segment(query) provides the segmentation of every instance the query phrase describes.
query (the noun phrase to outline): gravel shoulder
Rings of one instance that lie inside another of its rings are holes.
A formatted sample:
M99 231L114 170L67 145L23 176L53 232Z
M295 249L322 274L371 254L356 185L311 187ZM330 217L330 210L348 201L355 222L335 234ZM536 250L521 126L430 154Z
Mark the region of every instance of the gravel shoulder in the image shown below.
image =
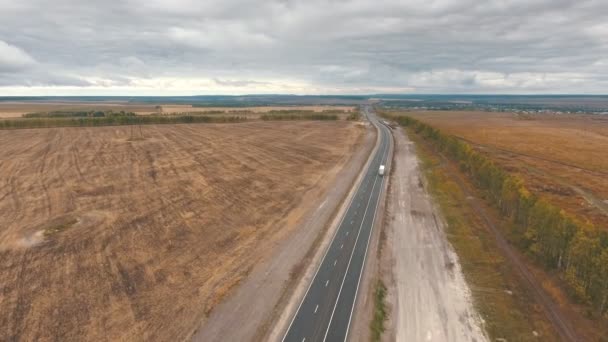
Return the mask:
M470 290L464 279L457 256L448 242L444 230L444 224L430 197L425 190L413 144L400 128L394 131L395 141L395 152L386 212L384 232L385 236L381 241L380 277L386 285L388 290L387 302L390 312L383 340L410 341L486 341L487 337L483 329L482 321L473 306Z

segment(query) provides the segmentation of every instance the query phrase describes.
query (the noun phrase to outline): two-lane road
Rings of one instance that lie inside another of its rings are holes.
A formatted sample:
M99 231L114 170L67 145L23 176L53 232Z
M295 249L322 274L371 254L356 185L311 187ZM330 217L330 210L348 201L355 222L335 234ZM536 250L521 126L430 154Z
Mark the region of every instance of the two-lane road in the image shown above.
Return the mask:
M390 130L379 122L368 106L362 109L367 117L378 129L380 142L359 186L349 205L347 210L306 293L283 338L284 342L341 341L346 341L369 243L384 185L385 177L378 175L379 165L386 164L392 142Z

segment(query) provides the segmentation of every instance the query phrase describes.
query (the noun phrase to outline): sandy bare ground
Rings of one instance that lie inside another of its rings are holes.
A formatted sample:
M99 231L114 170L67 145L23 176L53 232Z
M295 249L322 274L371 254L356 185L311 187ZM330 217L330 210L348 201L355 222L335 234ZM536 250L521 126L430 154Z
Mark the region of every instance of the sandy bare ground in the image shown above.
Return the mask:
M382 240L382 277L388 289L387 300L390 312L387 332L384 340L407 341L487 341L480 318L473 307L470 291L465 281L456 255L446 239L443 223L429 196L423 188L423 182L413 145L401 129L395 130L395 153L388 200L385 232L387 237Z
M324 179L347 161L364 131L354 123L342 122L297 122L142 126L143 136L127 127L37 129L0 132L0 299L0 340L176 341L186 338L249 273L268 253L277 240L291 233L304 212L299 208L317 205L314 196L307 196L312 191L326 191Z

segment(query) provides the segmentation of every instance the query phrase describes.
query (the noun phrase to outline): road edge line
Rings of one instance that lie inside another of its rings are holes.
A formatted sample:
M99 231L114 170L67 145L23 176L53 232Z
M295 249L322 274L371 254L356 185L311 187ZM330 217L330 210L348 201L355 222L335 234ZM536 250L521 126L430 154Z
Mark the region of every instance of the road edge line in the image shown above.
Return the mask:
M375 146L368 156L368 157L361 171L347 196L349 196L348 202L345 201L338 210L343 212L342 217L339 222L334 226L335 230L324 251L323 256L319 261L314 274L310 280L306 291L303 295L297 308L291 315L292 317L288 326L282 333L282 337L279 341L284 342L287 335L314 281L321 267L338 232L339 228L344 220L348 211L348 209L352 203L363 181L364 177L370 166L373 160L373 158L380 148L381 140L380 132L378 127L372 124L366 114L366 119L375 128L377 133ZM315 254L320 252L319 250Z
M338 293L336 299L324 337L322 342L325 342L330 328L332 323L335 310L339 301L345 280L348 274L354 253L356 249L357 244L360 234L369 206L370 202L372 198L373 191L375 188L377 182L377 178L376 178L372 187L364 215L360 224L357 236L352 249L344 276Z
M374 216L372 224L368 238L368 242L366 250L364 256L362 269L360 273L354 298L345 335L344 340L347 342L353 315L354 309L358 300L358 292L362 277L365 271L367 259L366 258L368 252L370 248L369 244L371 240L376 222L375 220L378 208L380 204L382 196L385 195L385 189L381 189L381 193L374 212ZM387 129L390 137L389 142L389 151L391 150L393 137L389 127ZM381 186L382 188L384 185L384 177ZM388 159L388 153L387 155L387 161Z

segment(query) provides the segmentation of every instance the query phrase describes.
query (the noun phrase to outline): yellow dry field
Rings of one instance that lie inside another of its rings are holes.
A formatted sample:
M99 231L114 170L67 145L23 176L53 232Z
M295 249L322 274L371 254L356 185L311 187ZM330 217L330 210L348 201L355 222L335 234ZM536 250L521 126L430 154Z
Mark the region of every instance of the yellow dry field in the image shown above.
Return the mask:
M106 102L0 102L0 118L9 118L22 117L23 114L40 112L63 111L90 111L99 110L103 111L108 110L133 112L137 114L150 114L158 112L155 105L145 104L133 104L126 102L111 102Z
M296 110L320 112L330 110L347 111L345 112L355 111L357 107L351 106L325 106L321 105L299 106L269 106L247 107L194 107L190 105L162 105L162 109L163 113L199 112L203 113L208 112L223 111L228 113L231 112L241 112L246 111L256 113L266 113L272 111L289 111Z
M160 114L202 113L222 111L228 114L231 112L238 112L240 116L244 111L251 112L256 115L272 111L295 110L301 110L319 112L327 110L336 110L348 112L357 110L355 106L325 106L321 105L297 106L270 106L248 107L194 107L190 105L162 104L158 105L154 104L143 104L109 101L101 102L18 102L0 102L0 118L9 118L22 117L23 114L41 112L64 111L92 111L99 110L103 111L107 110L132 112L139 115Z
M513 113L463 112L449 111L428 111L426 112L412 112L408 114L456 136L466 139L480 150L489 154L507 170L520 174L532 189L561 207L583 219L587 219L601 227L608 228L608 117L599 115L520 115Z
M236 124L155 125L136 127L29 129L0 132L0 340L57 341L179 341L185 338L251 269L268 254L279 239L290 233L306 209L317 204L303 201L304 194L323 193L346 163L364 134L363 128L350 122L260 122Z

